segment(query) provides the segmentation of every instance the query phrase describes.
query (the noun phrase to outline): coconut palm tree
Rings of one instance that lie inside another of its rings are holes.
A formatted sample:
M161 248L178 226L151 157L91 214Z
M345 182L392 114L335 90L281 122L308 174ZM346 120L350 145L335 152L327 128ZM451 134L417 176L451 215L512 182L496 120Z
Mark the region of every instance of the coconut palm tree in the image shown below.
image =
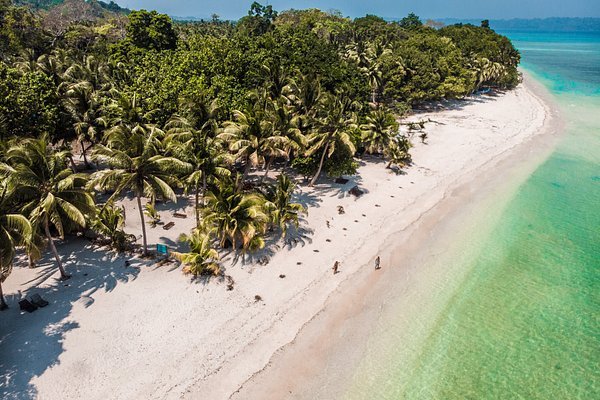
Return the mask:
M126 125L119 125L120 129L112 129L105 135L106 145L98 145L94 152L93 157L107 163L110 169L96 172L90 183L91 187L97 187L103 190L115 190L113 194L107 202L111 202L127 190L131 190L136 198L142 227L143 245L143 254L147 256L147 238L144 214L141 198L146 197L153 201L157 198L176 201L176 196L172 187L181 183L177 177L186 173L191 169L191 165L178 159L161 155L161 144L160 140L164 134L161 130L153 127L147 132L141 125L137 125L133 130L128 130Z
M266 190L265 197L267 201L265 207L269 214L271 219L271 224L279 227L283 235L285 234L289 223L291 223L298 228L300 214L306 213L306 209L300 204L290 202L296 185L286 174L279 174L276 185L270 187Z
M181 235L180 240L189 244L191 250L186 253L173 252L172 255L184 264L183 272L187 274L191 274L195 276L210 274L216 276L220 273L219 256L218 252L212 247L212 241L209 235L198 229L194 229L190 235Z
M101 137L101 133L107 126L107 122L103 115L102 108L102 101L98 93L94 91L93 87L84 81L70 86L65 97L65 106L71 115L74 121L73 127L81 147L83 157L86 169L90 167L87 157L87 152L96 142ZM86 142L91 144L89 147L84 146Z
M64 71L63 78L67 83L68 81L69 88L73 85L77 85L84 84L92 89L93 92L106 93L112 88L111 72L108 64L100 60L96 57L92 55L85 55L81 63L74 62Z
M176 155L181 160L189 163L192 167L189 174L184 177L185 191L194 190L195 197L196 223L200 223L200 195L204 197L209 183L213 183L218 177L230 176L231 171L225 167L230 161L219 140L214 137L214 127L211 120L207 121L199 130L193 128L188 120L175 114L165 126L168 130L164 143L168 154Z
M100 234L106 237L110 240L110 247L119 252L124 251L130 241L135 240L135 236L126 234L123 229L125 222L125 212L124 207L117 207L112 203L108 203L102 207L93 223L93 229Z
M409 151L411 144L408 138L404 136L398 136L391 141L388 146L384 148L384 157L389 160L386 168L391 169L392 165L396 165L401 168L411 163L412 159Z
M59 254L53 241L51 227L57 231L61 239L64 239L65 233L76 228L85 228L87 220L95 214L95 204L91 195L85 188L88 179L86 175L73 173L68 166L68 151L55 151L49 146L46 136L39 139L26 139L16 144L8 150L6 156L7 162L10 166L11 172L7 179L7 192L18 202L23 205L22 212L29 217L32 226L38 226L42 229L54 256L63 281L70 277L65 271Z
M270 112L270 116L273 126L273 135L286 138L281 142L287 161L296 154L300 154L306 149L306 137L302 130L309 128L304 124L306 120L296 113L294 107L281 101L274 102ZM268 158L264 174L260 182L262 182L267 175L273 158Z
M321 111L321 116L318 121L318 126L308 138L309 148L307 154L310 155L320 152L321 156L317 170L310 183L310 187L314 185L320 176L324 162L326 157L331 157L338 146L346 147L353 154L356 152L355 147L351 139L351 132L357 128L357 118L354 110L358 107L357 103L344 96L328 94L325 99Z
M3 295L2 284L7 278L12 270L13 260L15 255L16 247L25 243L31 234L31 225L27 218L20 214L9 211L14 208L6 198L6 188L4 184L0 182L0 311L8 308Z
M323 97L322 94L323 94L319 78L313 75L301 75L299 78L290 82L288 98L298 114L309 118L313 118Z
M208 191L206 198L207 204L202 210L203 217L202 226L205 233L214 233L219 241L220 246L224 248L230 243L235 250L240 242L243 250L254 250L264 247L264 242L262 235L266 229L269 217L265 211L265 200L262 195L255 193L244 193L237 190L235 184L229 180L223 180L213 189Z
M261 106L256 106L250 107L244 112L237 110L233 111L234 120L226 122L222 133L218 137L226 142L230 143L229 148L235 155L236 159L244 161L244 171L241 179L238 184L240 188L247 177L251 167L260 165L264 165L267 170L266 159L272 159L276 157L286 157L285 147L288 141L285 136L274 134L273 129L273 123L268 117Z
M392 140L398 133L398 124L392 114L380 109L376 109L369 114L366 118L366 123L361 125L362 139L367 151L372 154L381 153L384 149L388 147Z

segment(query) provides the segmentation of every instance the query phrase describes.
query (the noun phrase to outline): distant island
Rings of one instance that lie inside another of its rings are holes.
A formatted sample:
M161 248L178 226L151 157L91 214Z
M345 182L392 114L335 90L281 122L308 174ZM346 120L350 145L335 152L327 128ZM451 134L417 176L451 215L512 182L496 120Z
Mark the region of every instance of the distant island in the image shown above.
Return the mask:
M493 19L489 20L490 26L495 29L502 31L510 30L528 32L593 32L600 32L600 18L538 18L536 19ZM462 23L469 24L479 24L482 20L470 19L462 19L448 18L435 20L446 25L450 25Z

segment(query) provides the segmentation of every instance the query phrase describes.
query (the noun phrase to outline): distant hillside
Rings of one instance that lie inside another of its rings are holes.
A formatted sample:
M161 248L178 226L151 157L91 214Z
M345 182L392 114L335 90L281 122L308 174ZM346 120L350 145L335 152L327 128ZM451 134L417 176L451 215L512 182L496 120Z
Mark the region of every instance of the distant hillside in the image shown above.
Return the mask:
M102 21L122 19L130 10L122 8L113 2L107 3L102 1L92 0L15 0L14 4L30 7L34 13L38 14L43 28L55 35L59 36L66 32L72 24L83 23L104 23Z
M47 10L65 3L65 0L13 0L13 3L17 5L29 7L34 10ZM99 0L82 0L89 4L93 7L98 7L111 12L127 14L131 11L126 8L121 7L116 3L114 1L106 2Z
M600 32L600 18L547 18L543 19L520 19L498 20L490 20L490 28L503 31L509 30L528 31L567 32ZM459 23L469 23L475 25L480 25L481 19L438 19L438 21L448 25Z

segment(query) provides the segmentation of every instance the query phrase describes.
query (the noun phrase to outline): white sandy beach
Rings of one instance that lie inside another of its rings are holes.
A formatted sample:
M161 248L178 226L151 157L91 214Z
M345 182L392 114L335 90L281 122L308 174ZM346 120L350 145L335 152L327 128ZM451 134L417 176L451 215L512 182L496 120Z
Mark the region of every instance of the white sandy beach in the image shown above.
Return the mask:
M274 354L303 334L302 329L322 310L333 294L351 299L354 294L342 292L339 286L349 279L363 279L374 274L374 259L380 254L383 268L391 266L390 253L381 249L382 244L391 234L414 225L425 213L433 214L447 193L476 178L489 165L507 157L522 144L548 131L552 110L526 83L513 91L491 96L475 97L443 111L420 114L411 118L434 120L425 127L429 137L424 145L415 137L412 151L414 163L403 176L391 173L380 158L364 158L357 175L343 186L324 179L314 189L301 184L295 200L308 206L309 213L302 223L295 241L269 243L264 251L244 258L224 257L225 272L235 280L235 290L227 292L225 281L193 282L174 264L158 267L134 260L131 267L124 267L124 259L94 248L81 238L58 245L73 278L65 285L55 279L58 275L48 254L35 270L18 265L3 286L11 309L0 314L0 394L3 399L178 399L279 398L261 392L252 381L262 369L268 377L268 365ZM194 225L193 209L184 203L165 205L162 221L176 223L172 229L148 228L149 244L163 243L176 247L179 234L188 232ZM20 296L39 292L51 305L31 314L20 314L17 303ZM138 214L134 202L126 201L128 231L140 236ZM347 192L356 184L367 193L358 199ZM333 275L331 268L335 261L341 262L340 273ZM188 219L173 218L173 211L186 212ZM259 258L269 257L268 265L258 265ZM343 206L345 214L339 215L336 207Z

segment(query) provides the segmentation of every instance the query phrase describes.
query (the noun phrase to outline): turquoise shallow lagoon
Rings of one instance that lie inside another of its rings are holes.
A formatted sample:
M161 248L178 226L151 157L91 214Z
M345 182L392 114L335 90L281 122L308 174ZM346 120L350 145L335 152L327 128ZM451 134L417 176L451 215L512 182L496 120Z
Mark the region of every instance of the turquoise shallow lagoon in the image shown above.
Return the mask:
M600 34L569 34L502 32L510 37L522 52L524 68L551 91L566 120L566 132L554 152L518 189L497 218L493 218L484 235L461 241L457 246L469 246L468 250L455 249L453 263L468 263L468 274L437 317L434 326L411 355L393 349L405 347L404 343L388 344L385 365L370 363L363 379L359 378L346 394L348 398L365 398L369 392L376 398L407 399L600 399Z

